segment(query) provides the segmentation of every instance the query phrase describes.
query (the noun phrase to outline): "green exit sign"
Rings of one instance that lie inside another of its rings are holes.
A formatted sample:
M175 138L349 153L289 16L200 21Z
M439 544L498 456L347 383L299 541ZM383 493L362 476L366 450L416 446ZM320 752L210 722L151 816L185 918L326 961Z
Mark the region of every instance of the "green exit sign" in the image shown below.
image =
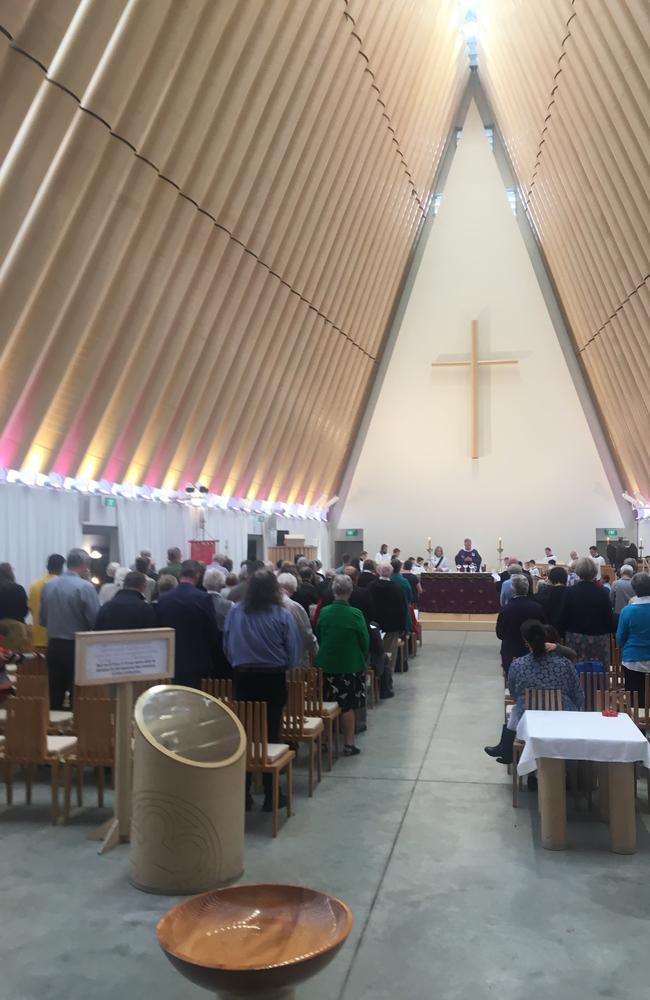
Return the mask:
M347 529L345 533L346 537L357 537L359 533L359 529Z
M605 534L609 537L617 537L618 535L618 530L616 529L607 529Z
M116 505L116 499L113 497L104 497L103 502L104 506L109 507L115 507Z

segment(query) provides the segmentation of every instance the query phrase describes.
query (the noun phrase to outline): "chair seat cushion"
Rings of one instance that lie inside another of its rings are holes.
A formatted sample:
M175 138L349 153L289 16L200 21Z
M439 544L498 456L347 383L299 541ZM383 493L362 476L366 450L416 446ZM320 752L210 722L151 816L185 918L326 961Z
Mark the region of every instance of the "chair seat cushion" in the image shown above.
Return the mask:
M317 717L309 717L305 716L303 722L303 732L308 735L312 735L323 729L323 723L321 718ZM292 716L289 720L290 725L295 725L295 721Z
M73 720L73 714L71 711L53 710L49 714L49 718L51 723L59 724Z
M69 736L47 736L47 752L50 754L59 756L69 751L75 747L77 743L77 738Z
M290 747L286 744L281 744L269 743L267 746L267 759L270 764L276 761L289 751Z

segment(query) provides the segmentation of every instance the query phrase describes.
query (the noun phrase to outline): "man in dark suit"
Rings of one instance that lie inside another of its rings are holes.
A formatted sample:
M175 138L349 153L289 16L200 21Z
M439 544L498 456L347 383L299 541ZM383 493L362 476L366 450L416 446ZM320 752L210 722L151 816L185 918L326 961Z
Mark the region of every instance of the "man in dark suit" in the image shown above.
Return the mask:
M174 682L191 687L200 688L201 679L214 676L218 666L218 651L221 645L221 635L218 629L212 596L198 588L202 568L196 560L187 560L181 564L179 584L172 590L161 595L158 604L158 626L176 629Z
M132 571L126 575L121 589L117 591L113 598L101 607L95 625L95 630L112 630L156 628L158 624L155 609L145 601L145 592L147 585L147 577L142 572Z
M383 642L385 651L389 659L388 667L384 672L382 679L381 698L393 697L393 684L392 680L398 640L405 627L405 602L402 588L391 580L393 569L391 565L385 564L379 567L379 578L367 588L373 603L375 619L384 633Z
M365 588L377 581L377 567L375 561L368 559L364 561L362 570L359 576L358 583L358 587Z
M497 638L501 639L501 656L503 669L506 675L513 659L524 655L529 651L521 635L521 625L531 618L545 623L545 614L541 605L528 597L529 586L526 577L521 574L516 574L511 577L512 587L512 596L507 605L503 607L497 618L496 629Z

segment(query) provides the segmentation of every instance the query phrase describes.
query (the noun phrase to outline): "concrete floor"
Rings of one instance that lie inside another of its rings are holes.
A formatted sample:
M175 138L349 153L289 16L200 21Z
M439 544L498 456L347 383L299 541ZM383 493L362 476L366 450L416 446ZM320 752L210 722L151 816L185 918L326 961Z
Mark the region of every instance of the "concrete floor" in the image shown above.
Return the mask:
M369 732L359 739L363 755L339 762L308 801L304 767L296 775L296 815L272 841L268 815L249 815L245 880L301 882L332 891L350 903L356 919L351 939L327 971L298 992L299 1000L430 1000L575 1000L594 997L638 1000L647 986L648 863L650 858L650 825L644 789L639 802L639 854L628 858L607 852L607 828L583 815L569 823L570 850L556 855L540 849L535 796L524 791L520 810L512 810L506 771L483 754L483 745L496 739L502 714L502 691L495 639L487 633L425 633L425 646L407 674L396 678L397 697L369 714ZM77 813L69 827L49 827L44 787L37 805L0 808L1 920L0 924L1 996L17 1000L132 1000L195 1000L208 995L184 982L161 954L154 936L155 923L174 900L142 894L126 883L127 847L100 858L84 835L106 815L90 808Z

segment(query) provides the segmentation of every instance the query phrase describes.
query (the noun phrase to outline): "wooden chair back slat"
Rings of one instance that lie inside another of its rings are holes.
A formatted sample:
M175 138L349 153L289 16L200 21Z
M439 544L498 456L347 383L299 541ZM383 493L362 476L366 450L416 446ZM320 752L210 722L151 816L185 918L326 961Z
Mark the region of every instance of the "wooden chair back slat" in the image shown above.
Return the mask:
M47 756L47 704L42 698L16 697L6 701L7 716L5 732L5 756L7 760L43 761Z
M638 692L633 692L619 689L611 690L606 689L597 693L596 706L595 711L614 711L618 713L629 715L638 727L639 724L639 701Z
M18 697L30 697L48 700L49 696L48 680L47 673L43 674L24 674L20 669L16 676L16 693Z
M233 701L229 706L243 726L247 737L247 769L252 770L261 770L268 762L268 740L267 717L267 706L265 702L255 702Z
M603 673L589 673L580 673L580 683L585 695L585 705L584 710L588 712L593 712L598 710L597 706L599 697L602 692L609 689L610 679L609 674Z
M562 694L560 689L534 688L526 688L524 694L524 704L526 710L553 711L562 711Z
M299 681L289 680L287 684L287 701L285 709L283 731L287 740L299 739L303 736L305 712L305 684Z
M76 756L90 764L95 761L105 764L112 763L114 756L114 713L112 700L107 698L90 698L81 700L75 708L75 723L77 738Z
M316 667L297 667L290 669L287 673L287 680L303 684L304 692L304 712L306 716L321 717L323 712L323 672Z
M216 678L203 678L201 681L201 690L206 693L224 702L229 703L233 701L233 684L232 679Z

